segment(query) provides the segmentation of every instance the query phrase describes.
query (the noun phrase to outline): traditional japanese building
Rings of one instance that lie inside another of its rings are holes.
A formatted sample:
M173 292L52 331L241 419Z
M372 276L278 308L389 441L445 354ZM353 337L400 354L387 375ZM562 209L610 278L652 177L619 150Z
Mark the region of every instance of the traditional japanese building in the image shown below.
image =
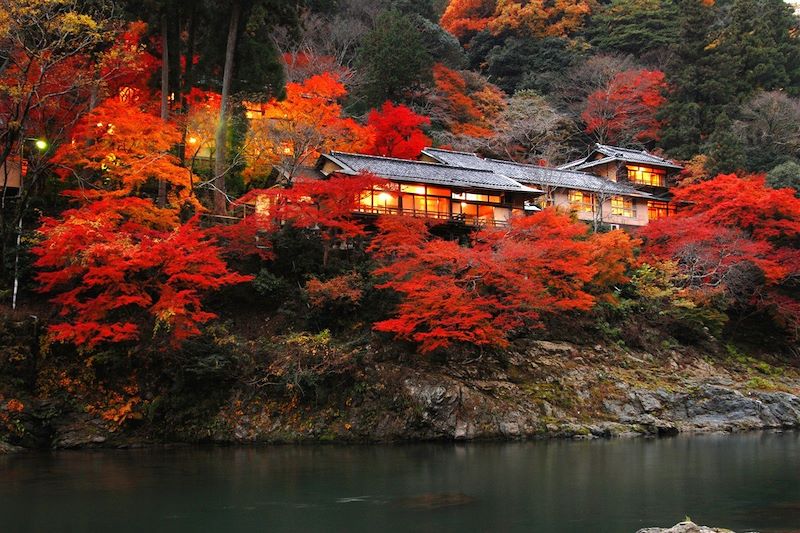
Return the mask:
M539 210L534 204L543 191L531 185L521 183L512 177L487 169L464 167L433 162L409 160L333 151L320 157L315 169L326 177L337 174L352 175L367 172L389 180L389 186L365 192L354 211L366 214L403 214L474 226L495 225L504 225L510 217L520 215L526 211Z
M354 175L368 173L387 179L390 183L363 193L353 211L366 215L399 214L435 219L443 222L469 226L504 225L513 216L523 215L547 206L555 206L574 212L577 218L597 226L632 228L644 226L651 220L668 215L671 210L668 185L670 179L681 167L647 152L597 145L587 157L557 168L532 165L481 157L474 153L431 148L423 149L418 161L337 151L321 155L313 168L308 168L299 174L300 179L324 179L336 175Z
M636 150L600 144L596 144L587 156L561 166L560 169L588 172L615 182L629 184L637 189L652 194L654 198L648 201L647 207L649 220L668 216L673 209L669 187L675 175L681 171L682 167L670 161L643 150Z
M651 217L649 211L651 202L659 201L659 197L651 192L641 189L626 181L619 181L584 171L571 168L556 168L522 164L494 159L482 158L473 153L452 151L433 148L426 148L421 155L422 160L462 167L487 170L510 177L521 183L541 189L543 194L539 201L540 206L555 206L574 211L578 219L598 225L608 225L612 227L636 227L646 225Z

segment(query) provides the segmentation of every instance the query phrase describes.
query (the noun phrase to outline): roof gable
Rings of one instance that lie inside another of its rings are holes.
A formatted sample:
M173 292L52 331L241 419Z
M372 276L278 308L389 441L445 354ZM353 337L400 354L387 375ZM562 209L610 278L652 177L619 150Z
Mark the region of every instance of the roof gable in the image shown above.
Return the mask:
M598 143L586 157L562 165L558 168L565 169L583 169L616 161L621 161L662 167L681 170L680 169L684 168L669 160L650 153L645 150L637 150L602 144Z

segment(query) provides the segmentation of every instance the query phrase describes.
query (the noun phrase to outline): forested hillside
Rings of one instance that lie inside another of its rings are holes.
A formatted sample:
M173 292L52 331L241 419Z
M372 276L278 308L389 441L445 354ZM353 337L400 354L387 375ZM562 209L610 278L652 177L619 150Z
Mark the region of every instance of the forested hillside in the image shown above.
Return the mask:
M660 364L713 375L703 364L715 365L747 390L796 392L800 294L800 21L781 0L646 0L519 2L500 0L330 0L132 1L0 0L0 214L2 325L0 335L0 442L47 445L82 425L98 431L75 439L76 446L99 434L132 431L141 438L198 440L219 430L227 440L248 406L285 417L269 439L298 439L305 417L322 410L328 426L355 401L370 418L382 409L413 413L402 392L405 372L476 380L484 370L501 380L515 380L504 364L525 369L518 390L532 406L560 404L561 415L546 414L541 423L586 417L605 419L598 397L658 382ZM685 167L672 184L678 212L631 232L579 221L574 212L545 204L500 226L466 227L394 214L366 217L354 213L353 200L391 190L387 177L366 173L318 177L317 159L332 150L416 160L427 145L550 168L586 155L595 143L642 149L673 159ZM552 383L565 368L539 362L528 347L556 341L573 343L555 351L577 357L582 345L595 355L574 365L614 377L572 381L595 391L588 396L560 397ZM393 405L380 404L383 390L393 391ZM362 439L382 438L364 428Z

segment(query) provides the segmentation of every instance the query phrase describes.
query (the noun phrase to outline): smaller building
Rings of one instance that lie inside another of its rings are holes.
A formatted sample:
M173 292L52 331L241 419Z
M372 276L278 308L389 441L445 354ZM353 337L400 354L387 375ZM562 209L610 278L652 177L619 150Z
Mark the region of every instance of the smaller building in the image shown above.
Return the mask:
M574 170L588 172L619 183L627 183L637 189L652 194L654 198L648 202L648 218L651 220L667 216L675 210L671 202L672 198L669 189L674 177L684 168L671 161L642 150L636 150L601 144L596 144L587 156L558 167L564 170Z
M364 193L355 210L365 214L399 214L428 218L471 226L488 226L505 225L510 218L538 208L535 203L543 191L533 186L489 169L470 168L426 161L418 161L334 151L320 156L315 169L326 177L337 174L354 175L366 172L389 180L389 186Z

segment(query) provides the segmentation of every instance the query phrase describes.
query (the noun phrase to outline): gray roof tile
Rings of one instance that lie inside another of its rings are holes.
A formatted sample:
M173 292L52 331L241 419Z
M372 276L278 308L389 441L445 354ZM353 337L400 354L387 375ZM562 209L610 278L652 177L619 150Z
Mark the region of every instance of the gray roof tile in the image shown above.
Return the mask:
M322 155L343 168L343 172L354 174L362 172L369 172L382 177L403 181L464 188L470 188L499 191L538 193L543 191L520 183L514 179L488 169L472 168L464 168L457 166L360 154L332 151L329 155Z
M584 169L609 162L621 160L628 162L649 165L653 165L678 169L684 168L669 160L660 157L643 150L637 150L601 144L596 144L594 148L587 157L562 165L558 168L565 169ZM597 152L605 156L601 159L591 159Z
M628 184L615 182L589 173L565 169L523 164L493 159L485 159L471 153L459 152L430 148L426 148L423 153L444 163L487 170L510 177L519 182L538 186L559 187L594 192L601 192L609 194L653 198L650 194L637 190Z

